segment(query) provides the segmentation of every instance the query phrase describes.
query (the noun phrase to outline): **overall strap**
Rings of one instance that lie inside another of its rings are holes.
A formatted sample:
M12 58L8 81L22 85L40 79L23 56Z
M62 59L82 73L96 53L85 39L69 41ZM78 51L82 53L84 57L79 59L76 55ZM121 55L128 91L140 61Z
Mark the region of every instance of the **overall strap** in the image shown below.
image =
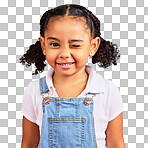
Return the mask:
M46 81L46 76L45 76L41 78L40 79L40 90L41 94L49 92L49 91Z

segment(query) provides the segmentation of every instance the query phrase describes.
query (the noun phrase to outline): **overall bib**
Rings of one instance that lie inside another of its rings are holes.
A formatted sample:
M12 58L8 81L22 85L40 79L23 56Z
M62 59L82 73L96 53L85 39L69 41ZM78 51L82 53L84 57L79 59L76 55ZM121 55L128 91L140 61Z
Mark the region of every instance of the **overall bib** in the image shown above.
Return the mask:
M50 92L46 83L46 77L44 77L40 79L40 88L41 94L43 97L42 108L43 106L43 119L41 135L39 144L38 148L97 148L96 141L94 126L93 109L93 101L91 97L79 98L69 98L49 97L51 96L46 97L45 98L43 94Z

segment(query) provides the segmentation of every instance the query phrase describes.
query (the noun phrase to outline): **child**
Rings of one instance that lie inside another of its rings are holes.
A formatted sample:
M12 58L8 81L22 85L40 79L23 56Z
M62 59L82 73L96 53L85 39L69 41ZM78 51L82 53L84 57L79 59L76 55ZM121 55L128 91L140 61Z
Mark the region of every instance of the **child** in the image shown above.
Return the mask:
M112 148L125 148L123 137L123 117L122 113L123 109L122 98L116 86L109 80L103 79L101 75L95 72L91 67L86 65L89 56L92 57L92 64L98 63L99 66L106 68L112 64L116 65L120 56L117 45L105 40L100 35L100 22L97 17L84 7L73 4L69 5L62 5L50 10L46 11L43 15L40 21L40 39L35 44L31 45L28 51L20 58L20 62L29 66L34 63L36 67L35 74L43 71L45 66L45 58L51 67L47 73L46 76L40 79L29 83L29 84L25 91L23 99L21 111L23 115L23 125L22 148L81 148L103 148L107 147Z

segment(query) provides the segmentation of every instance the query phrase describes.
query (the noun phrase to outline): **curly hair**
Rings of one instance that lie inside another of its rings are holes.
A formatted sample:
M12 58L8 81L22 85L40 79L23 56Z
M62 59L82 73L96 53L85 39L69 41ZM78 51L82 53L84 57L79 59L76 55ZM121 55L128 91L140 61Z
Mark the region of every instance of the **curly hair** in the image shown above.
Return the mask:
M92 62L93 64L97 63L99 67L101 67L106 68L113 64L116 65L117 65L117 61L120 57L118 46L109 41L107 41L100 36L101 35L100 30L100 22L98 18L90 11L84 7L79 5L73 4L68 4L66 5L62 5L50 10L46 11L43 15L40 20L40 35L44 37L45 33L46 28L47 30L47 25L48 23L51 18L55 18L59 16L63 16L63 18L66 14L68 16L81 17L85 18L86 22L86 24L90 30L91 35L93 38L98 37L100 37L101 40L100 45L97 51L93 57L92 58ZM38 40L35 44L31 45L27 51L20 59L20 63L28 67L29 66L32 64L35 64L36 68L34 75L38 74L39 72L43 72L44 69L46 65L45 60L46 60L45 56L42 51L41 43L39 38Z

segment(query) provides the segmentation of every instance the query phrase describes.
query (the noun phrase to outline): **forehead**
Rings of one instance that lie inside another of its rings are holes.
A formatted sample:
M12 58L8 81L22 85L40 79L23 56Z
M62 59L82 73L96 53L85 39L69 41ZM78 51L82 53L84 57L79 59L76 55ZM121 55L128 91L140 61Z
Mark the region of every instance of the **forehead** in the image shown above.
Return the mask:
M82 17L68 16L65 17L58 16L54 17L50 18L50 19L47 25L46 30L46 31L59 30L64 30L64 28L65 28L70 31L72 31L72 29L79 30L77 31L82 31L90 35L90 30L86 23L86 22L85 18Z
M80 21L85 24L86 24L86 21L84 17L72 16L54 16L56 17L51 17L48 23L54 22L55 20L64 21L69 20Z

